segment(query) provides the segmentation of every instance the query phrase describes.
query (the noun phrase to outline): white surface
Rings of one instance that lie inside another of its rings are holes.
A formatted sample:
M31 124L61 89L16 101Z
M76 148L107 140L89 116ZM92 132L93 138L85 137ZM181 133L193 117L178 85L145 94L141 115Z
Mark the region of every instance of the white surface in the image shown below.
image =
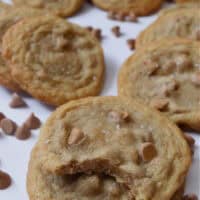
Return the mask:
M80 14L70 19L70 21L75 22L83 26L91 25L94 27L102 29L104 38L102 44L104 49L106 64L107 66L105 84L102 95L117 95L117 75L119 67L132 52L129 49L126 44L126 40L130 38L135 38L141 30L142 30L155 19L155 16L140 18L138 23L122 23L115 21L107 20L106 13L88 5L86 5ZM29 200L26 191L26 174L30 152L37 139L38 131L34 131L32 137L32 138L26 141L20 141L12 137L5 136L0 133L0 169L4 170L12 176L13 182L12 186L6 190L0 191L0 200ZM11 98L11 93L2 87L0 87L0 111L6 114L10 118L14 120L19 124L23 122L31 112L35 112L44 122L53 109L30 97L23 96L29 107L24 109L10 109L8 105ZM200 198L200 136L194 134L196 141L194 160L187 182L186 193L196 193ZM109 30L115 25L120 25L123 35L123 36L119 38L114 37Z

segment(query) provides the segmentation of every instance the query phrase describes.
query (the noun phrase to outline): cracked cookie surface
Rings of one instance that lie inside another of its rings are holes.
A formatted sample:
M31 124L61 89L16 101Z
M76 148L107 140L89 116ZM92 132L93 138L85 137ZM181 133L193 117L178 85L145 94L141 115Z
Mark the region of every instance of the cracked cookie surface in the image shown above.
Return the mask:
M147 44L152 42L158 40L165 38L171 38L178 37L186 39L196 40L200 40L200 17L199 12L200 6L197 6L193 4L187 4L184 6L174 7L174 8L163 10L159 16L157 20L144 30L138 37L136 41L136 48L141 48Z
M119 95L129 97L133 99L138 99L164 113L173 121L179 125L181 125L200 131L200 112L199 108L200 98L199 92L200 80L200 71L199 73L200 59L199 55L200 49L200 42L178 39L169 40L168 39L159 41L153 44L150 44L146 49L142 49L132 56L125 62L120 71L118 81L118 89Z
M84 0L55 0L57 1L49 0L13 0L14 4L18 6L21 5L29 6L30 7L42 9L51 13L59 16L64 17L70 16L77 12L82 6L84 2Z
M161 7L161 5L163 2L163 0L156 0L152 1L148 0L122 0L124 1L118 0L92 0L93 3L97 6L101 8L106 10L113 11L121 13L121 12L128 13L133 13L140 16L151 14L153 12L157 10Z
M115 97L94 97L68 103L57 109L50 117L42 128L40 137L37 146L40 156L40 162L43 163L43 170L56 175L96 172L100 173L104 173L116 178L116 182L127 185L132 196L137 200L141 199L150 200L171 199L176 191L180 188L183 183L189 167L191 160L190 150L181 132L167 119L154 110L135 102L130 99Z
M23 20L8 30L3 39L3 51L4 57L8 62L11 72L13 78L20 86L23 89L32 95L32 96L49 104L55 105L59 105L71 100L89 96L97 95L100 91L103 83L104 69L104 62L103 51L98 41L86 30L74 24L69 23L62 19L50 16L42 16Z

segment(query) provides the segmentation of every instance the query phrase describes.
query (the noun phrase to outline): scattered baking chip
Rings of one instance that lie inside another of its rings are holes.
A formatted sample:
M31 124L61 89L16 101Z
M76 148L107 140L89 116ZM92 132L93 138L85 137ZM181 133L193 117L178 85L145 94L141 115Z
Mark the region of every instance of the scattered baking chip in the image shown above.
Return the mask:
M31 114L27 119L24 124L25 124L28 129L37 129L41 126L41 122L39 118L34 115L36 114L32 113Z
M11 120L7 118L5 118L1 120L0 125L0 126L5 134L9 135L13 135L15 132L17 127L16 123Z
M12 109L13 108L26 107L27 105L24 100L23 100L21 96L20 96L16 93L15 92L12 96L12 99L9 105Z

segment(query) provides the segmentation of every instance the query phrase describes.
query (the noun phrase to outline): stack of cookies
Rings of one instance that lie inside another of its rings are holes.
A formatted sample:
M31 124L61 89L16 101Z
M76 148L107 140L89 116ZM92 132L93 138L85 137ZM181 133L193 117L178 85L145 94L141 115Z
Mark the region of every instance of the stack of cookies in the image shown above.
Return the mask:
M29 165L27 185L30 200L91 200L155 200L181 200L186 176L188 172L191 162L191 150L182 133L173 123L156 111L144 105L125 98L115 97L92 97L86 99L73 101L58 108L49 118L42 128L39 140L34 148Z

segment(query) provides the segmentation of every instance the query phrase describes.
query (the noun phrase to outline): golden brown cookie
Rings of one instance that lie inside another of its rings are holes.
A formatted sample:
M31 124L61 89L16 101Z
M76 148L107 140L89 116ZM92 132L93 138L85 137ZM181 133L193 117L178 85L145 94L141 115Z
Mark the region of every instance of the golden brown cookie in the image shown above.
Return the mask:
M163 0L153 0L155 1L147 0L122 0L92 0L93 3L97 6L105 10L118 12L121 13L133 13L140 16L148 15L152 13L160 8L163 2Z
M9 7L9 11L7 12L0 13L0 48L2 51L2 40L3 36L8 29L13 25L22 19L32 17L45 14L41 11L36 9L24 7L19 7L15 8L13 7ZM2 56L0 52L0 84L1 84L9 88L10 89L17 91L21 89L20 88L19 85L15 82L11 76L10 71Z
M10 5L5 3L1 1L0 2L0 13L1 13L10 8L11 6Z
M13 0L14 4L19 6L20 5L24 5L30 7L42 9L47 11L51 13L59 16L64 17L70 16L77 12L82 6L84 4L84 0L59 0L55 1L49 0Z
M155 110L149 108L144 105L125 98L115 97L93 97L71 102L60 107L54 112L43 126L39 140L37 144L37 150L40 154L39 161L43 166L43 170L57 175L72 174L86 172L104 173L116 178L117 182L127 185L131 196L137 200L141 199L150 200L171 199L176 191L183 185L191 160L191 155L189 147L183 135L177 127L166 118Z
M182 6L169 9L162 11L157 20L142 32L139 36L136 41L136 48L139 48L145 46L147 44L160 39L166 38L180 37L180 38L196 40L200 40L200 18L199 11L200 7L196 6L192 6L195 4L187 4L187 6Z
M103 52L101 47L99 41L86 30L74 24L69 23L60 18L49 16L43 16L25 20L20 22L7 31L3 39L3 51L4 57L9 63L12 75L15 81L26 91L36 98L53 105L59 105L71 100L89 96L93 96L99 94L103 83L104 67L104 61Z
M166 39L150 44L145 48L138 51L125 62L120 71L118 82L118 89L119 95L129 97L133 99L137 99L163 112L173 121L179 125L184 125L200 132L200 112L199 108L200 98L200 73L199 69L200 63L200 42L178 39L176 39Z

